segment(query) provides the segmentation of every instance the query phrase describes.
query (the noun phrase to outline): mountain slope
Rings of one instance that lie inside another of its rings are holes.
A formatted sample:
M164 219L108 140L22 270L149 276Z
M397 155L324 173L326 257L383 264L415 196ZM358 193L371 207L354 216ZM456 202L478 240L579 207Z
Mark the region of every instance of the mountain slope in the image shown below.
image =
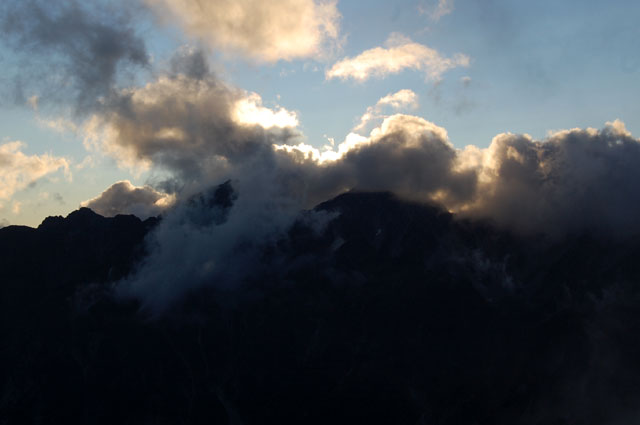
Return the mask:
M158 223L153 218L144 222L132 217L103 218L84 208L63 218L49 218L37 229L10 227L0 230L2 280L2 326L0 423L139 424L211 423L248 424L279 423L507 424L601 424L630 423L639 418L636 407L640 391L640 302L638 296L640 240L603 240L580 234L561 241L521 237L493 228L490 224L462 221L436 207L402 201L387 193L347 193L302 213L292 227L274 243L266 243L247 277L233 289L208 286L192 291L163 316L151 318L139 310L137 300L123 300L112 293L112 283L130 273L152 246L144 243ZM207 199L218 199L194 196L189 207L216 208ZM203 223L223 224L227 214L213 211ZM232 190L223 186L224 202L221 212L233 207Z

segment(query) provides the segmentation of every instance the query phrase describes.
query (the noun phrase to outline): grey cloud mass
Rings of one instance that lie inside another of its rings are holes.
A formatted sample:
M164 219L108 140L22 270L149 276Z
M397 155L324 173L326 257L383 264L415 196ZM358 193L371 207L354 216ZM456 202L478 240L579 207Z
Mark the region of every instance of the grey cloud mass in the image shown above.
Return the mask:
M37 0L9 1L0 4L0 28L4 45L16 51L19 62L14 64L16 97L24 103L35 94L41 103L50 99L56 101L62 100L74 102L75 112L81 114L96 107L101 98L109 95L121 72L128 66L148 66L149 59L143 39L136 34L131 22L132 9L102 1L87 3L66 0L51 2Z
M294 129L276 125L270 126L251 121L251 115L267 112L267 118L277 119L281 117L259 105L259 98L227 85L210 73L201 52L196 50L188 53L181 51L172 62L172 72L158 76L155 80L142 87L122 91L112 97L104 109L90 119L86 127L86 144L102 150L113 155L123 164L131 166L159 166L174 173L186 183L197 180L219 178L249 158L258 154L271 155L271 145L276 142L285 142L299 134Z
M603 129L575 129L557 132L544 141L536 141L525 135L502 134L494 138L489 148L485 151L481 166L478 170L479 186L474 200L469 204L466 214L489 218L504 226L527 232L544 232L555 235L576 232L593 232L622 236L637 233L640 229L637 217L640 210L640 195L635 184L640 180L640 141L632 136L620 121L608 122Z

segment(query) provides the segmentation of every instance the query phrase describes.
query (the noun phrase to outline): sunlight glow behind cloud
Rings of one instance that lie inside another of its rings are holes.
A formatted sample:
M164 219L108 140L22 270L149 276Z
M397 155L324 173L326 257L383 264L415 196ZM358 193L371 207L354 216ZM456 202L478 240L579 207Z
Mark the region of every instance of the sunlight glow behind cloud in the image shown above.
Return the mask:
M267 129L274 127L282 128L298 126L298 120L296 114L281 107L275 110L262 106L262 98L256 93L250 93L247 97L236 102L234 110L234 117L237 122L244 124L255 124Z

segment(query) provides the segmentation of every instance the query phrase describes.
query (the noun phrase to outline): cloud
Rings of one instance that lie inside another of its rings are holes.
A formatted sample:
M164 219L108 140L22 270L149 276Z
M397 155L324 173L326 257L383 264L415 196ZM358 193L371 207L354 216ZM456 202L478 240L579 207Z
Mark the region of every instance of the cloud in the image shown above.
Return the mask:
M7 220L3 218L0 218L0 229L4 227L6 227L10 225L10 222Z
M275 141L285 142L299 134L290 126L297 125L296 114L280 107L274 110L264 107L258 95L228 86L208 72L193 75L179 73L159 74L156 79L142 87L126 89L113 96L101 111L93 115L84 126L85 144L89 149L96 149L114 156L124 166L140 169L148 169L152 164L174 173L183 181L194 181L221 175L249 157L271 147ZM195 60L191 55L178 59L188 63ZM193 56L201 56L203 52L193 51Z
M460 202L472 196L475 186L475 170L456 169L455 164L457 152L449 140L445 129L419 117L397 114L388 117L366 137L352 133L336 149L322 151L303 144L290 146L277 145L276 149L289 155L300 167L298 178L302 180L307 190L307 198L313 204L351 189L374 191L392 191L401 196L412 199L425 201L437 198Z
M446 130L421 118L407 115L394 115L389 117L367 137L361 136L332 150L319 150L307 145L275 146L280 151L285 152L300 165L299 177L307 187L310 199L320 200L330 194L350 189L389 190L409 199L436 202L463 217L489 220L501 227L525 234L543 233L556 238L571 233L589 232L603 236L621 236L640 232L640 225L635 218L640 211L640 195L631 184L640 178L640 141L632 136L620 121L609 122L600 131L592 128L565 130L551 134L546 140L537 141L527 135L501 134L495 137L487 149L469 146L462 150L454 148L447 136Z
M445 130L421 118L403 115L395 115L388 118L366 138L346 142L337 148L333 159L322 162L318 158L301 151L299 145L261 151L259 156L245 150L246 158L227 170L234 192L229 202L219 202L220 197L205 188L197 192L180 192L175 207L168 211L150 241L151 253L140 266L137 272L118 285L120 296L142 298L144 308L153 315L161 313L190 291L205 286L226 289L241 284L245 278L259 271L263 249L272 245L284 235L303 207L309 207L350 189L373 190L391 190L403 196L425 200L443 191L459 197L467 197L474 187L473 172L453 170L457 153L449 141ZM312 217L321 224L327 217Z
M115 183L98 196L92 199L81 203L81 207L87 207L99 214L109 217L121 214L132 214L137 216L142 219L159 215L174 203L175 197L165 193L160 192L147 185L141 187L137 187L127 180L123 180Z
M262 106L262 98L256 93L250 93L245 97L237 101L234 106L233 115L234 120L239 124L258 125L266 129L275 128L292 128L297 127L299 123L296 114L281 107L276 111L266 107Z
M420 5L419 8L419 12L422 14L426 14L431 20L435 22L439 21L442 17L447 15L453 12L454 8L454 0L438 0L437 5L427 7Z
M231 179L227 199L202 186L199 192L177 192L177 204L169 210L150 241L151 252L136 273L118 285L120 295L140 298L150 314L159 314L192 290L203 287L226 289L239 285L262 267L260 255L286 233L300 211L348 190L391 191L403 198L423 202L435 202L463 218L489 220L499 227L526 235L544 234L552 238L560 238L571 233L587 233L607 237L639 234L640 230L636 217L640 211L640 196L631 183L640 179L640 140L633 138L620 121L607 123L603 129L576 129L557 132L540 142L526 135L502 134L495 137L488 148L469 146L461 150L453 146L445 129L419 117L397 114L388 117L366 137L355 135L330 151L322 151L305 144L291 145L281 144L255 155L247 150L245 161L237 161L226 173ZM215 187L215 180L208 180L209 187ZM315 217L320 223L327 218Z
M541 232L554 235L576 232L589 232L619 236L639 232L640 228L636 218L640 210L640 195L632 184L640 178L640 140L632 137L620 120L605 124L603 129L575 129L556 132L543 141L537 141L526 135L500 134L494 138L488 149L480 150L471 147L459 155L460 164L478 169L478 190L473 200L463 208L463 214L490 219L502 226L527 233Z
M69 1L50 2L37 0L3 2L0 8L0 30L5 44L14 50L20 62L14 64L16 84L13 88L19 100L28 103L33 108L41 108L43 101L64 99L73 101L77 113L81 114L97 106L101 98L108 95L121 72L129 66L148 66L149 58L143 40L137 36L131 23L132 10L119 4L117 7L101 1L88 3ZM12 70L8 63L4 69Z
M213 47L222 49L231 54L241 54L260 61L272 62L302 58L314 58L322 54L328 43L335 43L338 37L340 15L336 6L336 1L290 0L275 0L267 2L259 0L246 0L240 1L226 0L210 1L188 0L145 0L149 5L168 21L178 20L188 34L203 40Z
M0 200L6 200L11 198L14 193L25 188L30 184L47 175L63 169L67 175L70 175L69 166L69 162L66 158L52 156L48 154L38 155L26 155L21 151L26 145L18 140L0 145Z
M93 168L96 164L96 158L90 155L88 155L83 158L81 162L75 164L75 168L80 170L88 168Z
M418 97L414 91L408 89L404 89L395 93L386 95L377 102L376 106L388 105L397 110L406 107L415 109L418 105Z
M264 248L274 244L284 233L297 215L300 205L282 193L271 168L264 168L257 171L246 170L241 180L233 181L233 186L223 186L222 193L217 190L204 190L192 196L187 196L174 208L168 211L148 242L153 251L138 267L137 273L120 282L117 286L117 293L124 298L134 297L142 300L142 308L151 315L161 314L189 292L204 287L212 287L227 290L241 285L243 278L260 272L260 258Z
M296 114L281 107L267 108L259 96L223 83L208 70L201 51L181 51L166 71L144 86L118 91L84 124L88 146L107 152L124 164L149 167L171 178L165 186L176 197L175 205L165 211L163 220L149 241L150 253L137 272L119 285L122 294L143 298L145 307L157 313L194 288L210 285L223 288L241 281L260 266L260 252L284 234L302 208L308 208L348 190L391 191L406 199L438 203L460 217L490 220L498 226L525 234L543 233L555 238L580 231L603 235L638 234L640 227L636 219L640 209L640 196L631 183L640 179L640 140L633 138L620 121L608 122L603 129L573 129L554 133L539 142L526 135L499 134L487 148L455 148L445 129L420 117L397 113L387 117L366 136L351 132L339 146L313 147L300 136ZM150 215L163 195L158 189L138 188L121 181L87 204L104 212L131 212L135 205ZM383 97L372 108L411 108L418 101L414 92L403 90ZM211 188L230 179L234 195L223 203Z
M354 131L364 130L371 121L387 117L385 115L381 115L384 108L389 107L397 111L403 109L416 109L418 106L418 95L410 89L404 89L395 93L389 94L378 100L376 104L367 108L367 110L360 119L360 123L354 128Z
M436 50L415 42L399 34L392 34L386 42L386 47L378 47L365 51L356 57L343 59L332 66L326 73L326 79L336 78L345 79L351 78L358 81L364 81L372 77L377 77L381 78L410 69L424 72L427 79L436 81L440 79L445 72L456 67L467 67L470 61L469 57L459 53L450 58L444 57Z
M375 116L384 120L366 136L351 132L339 146L312 147L300 136L296 114L281 107L267 109L259 96L224 84L209 72L177 72L188 68L177 66L168 74L159 74L155 80L142 87L124 90L87 124L87 144L110 154L126 165L160 169L172 176L178 199L224 180L244 181L249 180L271 185L279 197L301 207L308 207L350 189L389 190L409 199L442 203L445 208L469 217L489 219L502 226L526 233L545 232L556 234L583 230L592 227L610 231L635 228L632 214L640 208L640 196L622 187L639 177L634 164L640 163L638 144L619 121L608 123L603 130L577 129L555 133L546 140L536 141L525 135L498 134L486 150L471 146L461 150L453 146L445 129L420 117L401 114L382 116L381 108L410 108L416 105L417 96L407 89L382 97L365 115L366 121ZM197 63L198 50L181 57L176 64Z

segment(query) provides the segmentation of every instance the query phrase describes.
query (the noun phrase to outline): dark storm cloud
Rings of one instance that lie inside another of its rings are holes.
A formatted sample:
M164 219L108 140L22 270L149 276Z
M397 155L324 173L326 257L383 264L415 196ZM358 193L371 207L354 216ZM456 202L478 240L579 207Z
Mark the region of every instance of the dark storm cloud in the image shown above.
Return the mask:
M111 5L107 2L48 1L34 0L7 0L0 5L0 27L4 44L15 51L17 61L7 67L15 73L13 90L23 102L35 94L42 101L55 100L73 101L77 113L82 114L96 106L100 98L109 95L121 71L129 65L147 67L149 60L144 41L134 31L131 21L133 8Z

